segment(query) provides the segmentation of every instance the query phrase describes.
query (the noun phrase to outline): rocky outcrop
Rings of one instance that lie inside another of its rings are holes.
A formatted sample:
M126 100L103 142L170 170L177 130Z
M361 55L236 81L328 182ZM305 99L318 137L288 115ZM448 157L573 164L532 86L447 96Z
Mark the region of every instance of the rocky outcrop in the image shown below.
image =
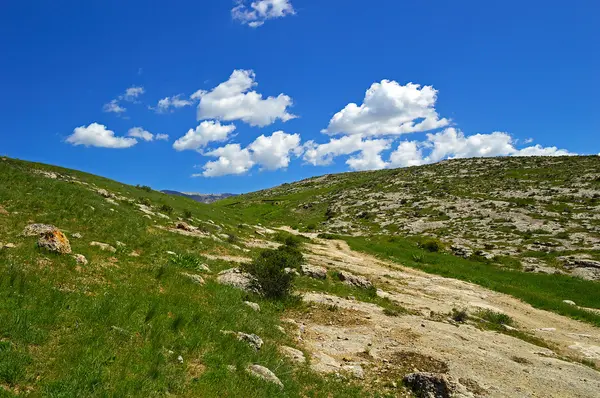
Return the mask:
M42 224L34 223L36 224L31 224L27 225L22 233L22 235L27 237L32 236L38 236L43 233L51 231L57 229L55 226L48 224Z
M59 230L55 228L55 229L41 233L37 243L39 247L47 250L53 252L61 254L68 254L72 252L71 248L70 243L66 236Z
M242 271L238 268L232 268L220 272L217 277L217 282L221 284L227 285L249 292L257 292L252 286L255 279L249 274Z
M404 384L411 388L417 397L422 398L451 398L453 390L451 383L445 375L425 372L418 372L406 375L403 379Z
M279 346L279 351L285 356L291 360L291 361L299 363L304 363L306 362L306 358L303 352L297 349L287 346Z
M345 284L356 287L361 288L367 289L373 287L372 283L366 278L361 276L358 276L346 271L339 271L338 274L339 279Z
M272 371L265 367L257 364L252 364L247 367L247 371L252 375L268 382L273 383L277 385L283 389L284 387L283 383L279 379Z
M465 246L455 244L450 247L450 248L452 252L455 256L466 258L467 258L473 255L473 251L469 248Z
M327 275L327 271L326 268L318 266L314 266L306 264L305 264L300 267L302 268L301 269L303 274L312 278L319 279L326 279Z

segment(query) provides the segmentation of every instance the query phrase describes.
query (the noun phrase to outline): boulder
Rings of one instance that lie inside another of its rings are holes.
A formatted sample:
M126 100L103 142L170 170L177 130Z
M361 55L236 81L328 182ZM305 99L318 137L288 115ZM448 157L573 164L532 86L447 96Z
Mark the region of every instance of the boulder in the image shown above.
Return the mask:
M221 284L227 285L249 292L257 292L252 286L254 279L250 274L242 271L238 268L232 268L220 272L217 277L217 282Z
M231 335L235 336L239 340L247 343L258 352L264 343L260 337L255 334L249 334L242 332L237 332L225 330L221 330L221 333L227 335Z
M104 251L108 251L113 253L116 252L116 248L110 245L105 243L98 242L92 241L94 242L90 242L90 246L94 246L99 248Z
M455 256L466 258L472 256L473 252L470 248L463 246L455 244L453 244L450 248L452 252Z
M13 243L8 243L4 244L0 243L0 247L7 249L15 248L17 246Z
M195 228L194 228L185 222L178 222L176 225L176 229L178 229L186 231L191 232L195 230Z
M84 256L80 254L74 254L73 257L75 260L77 264L83 265L87 265L88 263L88 261L85 256Z
M570 300L563 300L563 303L574 306L576 306L576 303L574 301Z
M426 372L418 372L406 375L403 379L404 384L408 386L414 392L417 397L424 398L451 398L453 389L451 383L445 375Z
M283 389L284 385L272 371L265 367L257 364L252 364L247 367L247 372L256 377L266 381L277 385Z
M200 275L182 272L181 275L189 279L194 283L201 285L204 285L205 281L204 280Z
M303 352L297 349L287 346L279 346L279 351L285 356L294 362L300 363L304 363L307 361Z
M253 309L254 311L259 312L260 312L260 308L259 304L252 302L248 301L244 301L244 304Z
M312 278L319 279L326 279L327 275L327 271L326 268L318 266L314 266L306 264L301 266L301 269L303 274Z
M52 230L41 233L38 242L38 246L47 250L61 254L67 254L71 253L70 243L66 236L61 231L57 229Z
M37 223L33 224L27 225L22 233L23 236L38 236L43 233L51 231L57 229L55 226L47 224L38 224Z
M364 289L372 288L372 284L369 280L364 277L355 275L349 272L345 271L339 271L338 274L339 279L345 284L356 287L361 288L366 288Z

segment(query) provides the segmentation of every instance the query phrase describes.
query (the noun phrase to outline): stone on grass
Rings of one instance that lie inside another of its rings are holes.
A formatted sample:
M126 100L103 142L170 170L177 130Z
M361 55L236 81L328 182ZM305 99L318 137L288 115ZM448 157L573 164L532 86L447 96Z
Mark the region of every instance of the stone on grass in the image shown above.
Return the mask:
M248 301L244 301L244 304L251 308L255 311L260 312L260 308L259 304L252 302Z
M252 364L247 367L247 371L252 375L268 382L273 383L277 385L283 389L284 387L283 383L279 379L272 371L265 367L257 364Z
M6 249L14 248L17 246L13 243L8 243L4 244L0 244L0 247L2 247Z
M349 272L345 271L338 271L338 277L344 284L356 287L361 288L367 289L373 286L369 280L364 277L355 275Z
M88 264L88 261L85 256L84 256L80 254L74 254L73 257L75 260L77 264L86 265Z
M249 292L256 292L256 290L252 288L252 286L254 279L250 274L242 271L238 268L232 268L220 272L217 277L217 282L221 284L227 285Z
M426 372L418 372L406 375L403 379L405 385L407 385L418 397L431 398L451 398L453 390L451 383L445 375Z
M563 303L574 306L576 306L576 303L574 301L570 300L563 300Z
M219 331L223 334L236 336L239 341L242 341L247 343L258 352L264 343L262 339L258 336L254 334L249 334L242 332L237 332L226 330Z
M306 264L300 266L303 274L312 278L319 279L326 279L327 276L327 272L326 268L318 266L314 266Z
M297 349L287 346L281 346L280 345L279 350L283 355L287 357L294 362L300 363L304 363L307 361L303 352Z
M51 231L56 229L56 227L52 225L46 224L40 224L37 223L33 224L27 225L22 233L23 236L38 236L43 233Z
M0 215L9 215L9 213L1 204L0 207Z
M179 229L190 232L195 231L193 230L195 229L185 222L178 222L176 225L176 229Z
M61 231L57 229L52 230L41 233L37 243L39 247L54 252L61 254L67 254L71 253L70 243L66 236Z
M116 248L110 245L105 243L98 242L92 241L94 242L90 242L90 246L94 246L99 248L104 251L108 251L113 253L116 252Z
M77 239L81 239L83 237L82 234L79 233L75 233L71 235L73 239L74 238Z
M343 370L349 373L354 377L358 379L364 379L364 372L363 368L359 365L357 364L353 364L355 365L346 365L342 367Z
M200 275L182 272L181 275L189 279L193 282L200 285L204 285L205 281L204 280Z

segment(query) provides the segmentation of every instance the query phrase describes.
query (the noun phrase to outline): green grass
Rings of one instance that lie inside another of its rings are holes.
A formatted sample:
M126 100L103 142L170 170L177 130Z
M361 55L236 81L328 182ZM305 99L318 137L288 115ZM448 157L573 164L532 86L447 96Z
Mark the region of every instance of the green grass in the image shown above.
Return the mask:
M294 341L276 328L287 303L270 301L215 283L212 277L204 274L206 285L198 285L180 274L183 270L197 270L204 253L252 256L258 251L243 252L228 241L178 235L160 228L173 226L177 215L190 210L194 218L188 223L213 232L215 237L234 233L242 239L255 236L253 228L241 229L236 226L246 221L230 211L197 203L187 199L129 186L83 173L8 159L0 162L0 203L11 215L0 215L0 241L16 243L16 249L0 249L0 396L12 396L4 388L14 391L31 391L34 396L56 397L155 396L207 397L238 396L268 397L279 396L309 396L360 397L366 394L358 386L315 374L307 367L293 365L279 355L277 347L282 344L294 346ZM35 237L19 236L24 227L32 221L56 225L70 237L76 231L84 236L80 239L70 239L73 252L85 255L90 264L79 267L70 255L56 255L37 249ZM31 172L31 167L75 176L79 181L98 186L138 202L143 198L155 209L173 209L171 219L144 217L134 204L119 200L115 206L83 184L46 178ZM261 364L273 370L285 385L284 391L248 375L244 370L249 363ZM222 334L221 329L257 333L266 343L258 353L244 343ZM117 246L117 241L124 243L115 254L88 245L92 240ZM225 261L206 259L205 263L215 272L234 266ZM242 304L244 300L256 301L262 307L259 313Z
M598 292L598 283L564 275L551 275L519 272L482 262L464 259L445 253L434 253L421 249L411 240L397 237L373 236L368 238L360 237L341 237L355 250L365 252L434 274L462 280L480 285L487 288L519 298L537 308L548 310L596 325L600 327L600 315L563 303L566 299L575 301L578 305L591 308L600 308L600 296Z

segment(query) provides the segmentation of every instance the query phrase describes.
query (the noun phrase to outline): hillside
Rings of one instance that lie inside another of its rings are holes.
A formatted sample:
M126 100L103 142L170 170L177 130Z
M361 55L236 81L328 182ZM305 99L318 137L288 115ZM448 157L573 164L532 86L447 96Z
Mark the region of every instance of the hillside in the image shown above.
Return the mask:
M504 397L509 396L590 397L600 390L600 296L594 274L576 271L598 261L598 202L600 166L598 157L460 160L415 168L325 176L208 204L71 170L5 158L0 163L0 396L94 396L412 397L436 390L435 397ZM299 260L286 271L277 269L277 284L292 274L294 295L273 299L251 281L270 281L243 264L258 264L271 256L285 262ZM473 251L471 256L451 250L452 243ZM533 258L536 272L522 268Z
M231 197L238 195L226 193L220 194L212 194L190 193L185 193L176 191L168 190L162 190L163 193L173 195L186 197L194 200L201 203L209 204L219 200L225 199Z
M562 157L490 158L450 160L432 165L399 169L326 175L219 202L222 207L236 210L256 219L276 223L292 223L300 229L353 236L381 235L388 236L429 236L440 240L445 248L461 256L478 256L507 267L522 269L529 272L565 273L591 280L600 280L600 156Z

